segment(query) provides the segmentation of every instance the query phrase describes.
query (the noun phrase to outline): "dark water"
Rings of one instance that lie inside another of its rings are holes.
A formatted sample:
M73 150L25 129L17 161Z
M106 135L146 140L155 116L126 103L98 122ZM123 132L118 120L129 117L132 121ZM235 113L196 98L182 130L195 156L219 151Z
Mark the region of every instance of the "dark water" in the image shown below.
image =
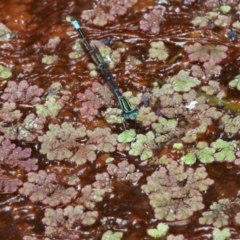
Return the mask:
M187 219L176 221L157 220L148 198L141 189L141 185L146 184L146 177L151 175L155 169L160 169L159 165L153 164L155 157L160 157L165 153L177 161L183 155L170 147L170 143L163 144L155 149L153 159L146 162L141 162L138 157L134 157L120 151L109 153L98 152L96 161L79 166L66 160L62 161L48 161L46 155L39 153L41 143L36 139L29 141L12 139L12 143L23 148L31 148L32 152L31 158L38 158L38 170L45 170L49 173L55 173L59 182L66 186L65 177L76 174L80 179L80 184L75 186L78 191L86 185L94 183L95 175L106 170L105 158L114 157L117 163L127 159L137 167L143 174L143 178L136 184L130 184L125 181L113 181L112 192L107 194L102 201L96 204L96 209L99 213L99 217L92 226L83 226L77 222L70 230L63 229L53 236L46 234L46 227L42 221L47 206L40 201L32 201L18 192L0 194L0 240L20 240L27 236L31 236L41 240L48 236L52 239L101 239L102 234L108 230L124 232L124 240L152 239L147 233L147 229L156 227L159 222L166 222L170 227L168 234L164 239L171 234L177 235L183 234L184 238L189 240L212 239L213 224L200 225L198 221L203 211L207 211L211 205L223 197L235 202L234 208L230 206L224 213L228 214L229 219L228 224L221 228L230 228L231 234L231 239L236 239L240 234L240 229L234 218L240 207L238 193L240 188L239 177L239 166L233 163L213 163L206 165L208 176L215 182L203 195L204 209L196 212ZM158 34L143 31L139 29L139 22L145 13L150 11L153 7L158 5L158 1L150 0L140 0L124 15L118 17L104 27L96 26L85 21L82 22L84 32L90 40L99 40L107 44L113 49L122 48L122 62L118 63L112 71L121 89L127 91L146 93L151 91L153 82L163 85L168 77L178 73L182 69L189 69L189 60L183 46L197 42L202 44L223 45L228 47L227 57L221 62L222 73L211 78L219 82L226 93L227 107L223 111L235 117L240 109L239 91L229 89L228 84L239 72L240 63L239 40L231 41L226 37L226 33L232 27L197 28L190 22L195 16L204 15L204 0L194 4L184 4L179 1L165 1L166 12ZM25 80L31 85L36 85L46 91L52 83L60 82L69 97L57 116L53 117L48 117L42 131L46 133L49 123L60 124L66 121L85 124L86 128L92 130L98 127L110 127L114 133L120 133L125 130L123 125L115 125L111 126L101 117L91 120L83 120L76 109L81 105L76 99L76 95L85 91L95 81L104 82L101 77L92 80L89 76L87 65L92 60L87 55L75 60L69 59L68 54L72 51L71 48L78 36L70 24L66 22L66 18L69 14L79 20L82 12L93 7L93 1L79 0L66 1L62 0L35 1L31 0L0 0L0 21L13 31L17 33L17 37L7 42L0 42L0 64L12 69L12 77L8 80L0 79L0 93L2 94L9 80L18 82ZM148 50L151 41L164 41L170 55L166 61L156 61L148 58ZM227 140L239 139L239 134L226 134L221 131L221 125L217 122L208 128L208 134L204 134L201 140L214 141L221 136ZM12 168L2 164L2 168L8 176L27 182L27 173L17 167ZM134 56L142 61L140 65L128 70L124 63L128 55ZM41 63L43 56L55 54L59 57L55 64L48 65ZM126 122L127 129L137 127L137 132L145 134L149 128L132 122ZM22 111L24 118L28 114L34 112L33 108L24 106L19 103L16 108ZM53 48L47 46L49 39L59 37L61 41ZM232 23L239 17L233 7L230 13ZM68 204L74 206L79 203L80 193ZM196 163L193 168L204 165L201 163ZM64 204L54 207L65 208ZM2 108L4 100L0 100ZM235 30L238 36L240 30ZM1 136L5 135L0 129ZM179 142L177 138L172 142Z

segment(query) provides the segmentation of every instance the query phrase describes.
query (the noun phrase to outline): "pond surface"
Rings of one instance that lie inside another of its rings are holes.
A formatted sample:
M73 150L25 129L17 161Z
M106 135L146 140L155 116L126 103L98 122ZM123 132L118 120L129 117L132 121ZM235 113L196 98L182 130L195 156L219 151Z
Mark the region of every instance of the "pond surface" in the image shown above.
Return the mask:
M95 1L77 0L70 1L56 0L41 1L25 0L1 0L0 33L0 224L0 238L6 240L78 239L85 240L111 239L136 240L164 239L169 240L240 239L240 186L239 175L240 153L239 149L240 107L240 51L239 28L240 1L234 1L182 0L134 0L130 1L104 0ZM98 48L108 66L120 90L139 112L135 121L124 119L116 98L100 71L96 66L73 26L65 19L69 16L75 18L82 25L82 30L91 44Z

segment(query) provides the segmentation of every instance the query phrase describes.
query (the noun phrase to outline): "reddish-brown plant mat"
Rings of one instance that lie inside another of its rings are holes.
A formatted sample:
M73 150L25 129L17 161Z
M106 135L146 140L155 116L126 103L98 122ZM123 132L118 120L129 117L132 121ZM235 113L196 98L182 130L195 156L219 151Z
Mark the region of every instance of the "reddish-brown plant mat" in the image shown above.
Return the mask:
M0 240L149 240L153 239L170 240L228 240L240 239L240 74L240 0L75 0L69 1L61 0L36 1L32 0L0 0L0 228ZM81 31L73 24L75 20L80 24Z

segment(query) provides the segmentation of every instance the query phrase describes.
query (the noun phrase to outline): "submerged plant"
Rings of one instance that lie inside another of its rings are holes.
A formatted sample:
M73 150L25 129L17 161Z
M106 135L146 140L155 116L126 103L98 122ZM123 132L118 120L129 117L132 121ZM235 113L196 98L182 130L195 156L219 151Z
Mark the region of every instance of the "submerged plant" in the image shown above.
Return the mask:
M189 217L196 211L200 210L204 208L203 201L202 192L207 190L209 186L213 184L213 180L207 178L206 168L202 167L194 169L188 167L187 170L182 166L173 161L165 166L163 166L158 170L154 172L151 176L147 177L147 184L142 185L142 190L147 193L150 200L150 205L154 208L155 218L161 220L165 219L168 221L180 220L185 219Z

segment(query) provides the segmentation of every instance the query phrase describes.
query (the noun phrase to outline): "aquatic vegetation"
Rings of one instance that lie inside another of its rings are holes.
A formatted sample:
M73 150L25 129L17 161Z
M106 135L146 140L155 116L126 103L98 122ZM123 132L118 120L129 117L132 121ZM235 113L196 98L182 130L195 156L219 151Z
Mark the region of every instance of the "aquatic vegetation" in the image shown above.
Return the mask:
M154 135L152 131L150 131L145 134L146 135L141 134L137 134L136 139L136 141L132 142L130 147L129 154L133 156L139 156L141 160L145 160L153 156L153 149L157 148L156 147L156 144L154 140Z
M123 233L121 232L114 232L110 230L109 230L105 232L104 233L101 238L101 240L121 240L123 236Z
M11 168L14 168L18 167L25 170L26 171L30 171L37 170L38 166L37 164L38 160L35 158L30 158L32 152L31 148L27 148L23 149L21 147L17 147L16 144L12 144L10 140L5 138L1 136L0 139L0 165L6 165Z
M25 196L27 196L34 202L40 201L45 204L53 207L61 204L62 205L67 205L72 199L76 197L77 193L76 189L72 187L67 188L63 186L58 183L56 174L54 173L50 173L49 175L46 171L42 170L41 169L38 173L32 172L27 173L28 181L24 183L22 188L19 189L19 193L20 193Z
M136 138L136 133L134 129L128 129L130 130L126 130L122 132L122 133L118 135L118 142L123 143L133 142Z
M184 240L184 236L181 234L176 236L171 234L172 235L168 235L167 238L167 240Z
M149 54L150 58L155 58L159 60L166 60L168 56L168 53L166 48L164 44L164 42L160 41L156 42L151 42L151 48L149 50Z
M60 37L56 36L54 37L49 39L48 42L44 47L48 49L55 50L56 46L57 47L61 41Z
M234 79L230 81L228 85L233 88L237 88L235 89L240 90L240 75L237 75Z
M65 122L60 125L56 124L49 124L48 129L48 131L42 136L38 136L38 140L42 143L41 146L40 152L43 154L47 154L48 161L49 160L64 160L64 159L72 157L73 153L73 149L78 148L79 144L77 140L82 138L86 136L86 129L84 125L80 125L75 127L70 123Z
M96 207L96 203L101 202L103 199L106 193L108 193L112 192L112 187L110 177L108 173L104 172L105 173L97 174L96 173L95 180L96 180L93 184L89 185L85 185L81 190L82 195L79 200L80 203L84 205L87 209L91 209L92 210Z
M138 122L139 122L144 126L146 127L149 126L158 119L158 117L152 110L150 107L141 107L139 111L139 113L136 119L137 121Z
M172 84L174 91L179 92L186 92L190 91L190 89L200 84L200 80L194 77L191 77L187 71L181 70L178 74L172 77L171 76L168 80L167 79L168 83Z
M3 194L8 194L16 192L17 190L23 183L20 179L15 178L12 176L10 176L6 175L4 170L0 168L0 193Z
M231 236L230 230L229 228L225 228L221 230L216 228L213 230L213 240L226 240L230 238Z
M81 165L87 162L88 161L92 163L96 158L97 157L95 152L97 149L98 148L94 145L88 144L90 145L83 144L85 145L79 145L78 148L77 152L73 155L70 159L71 162L75 162L77 165Z
M192 45L188 45L184 47L184 49L188 54L189 60L193 62L197 61L201 62L212 61L215 63L220 63L223 59L227 57L226 51L228 50L228 47L221 45L211 45L209 44L203 45L199 43L195 43Z
M157 226L157 228L148 229L147 231L148 235L154 238L158 238L162 237L166 235L168 230L169 230L169 226L168 225L163 223L159 223Z
M59 59L57 55L47 55L42 58L42 63L49 65L54 63L58 61L58 59Z
M150 205L154 208L155 218L161 220L165 219L168 221L180 220L185 219L189 217L196 211L200 210L204 208L202 201L202 192L207 190L209 186L213 184L213 180L209 179L207 176L206 170L204 167L200 167L193 170L192 168L188 168L185 170L184 166L178 165L178 163L172 161L165 166L163 166L158 170L155 171L151 176L147 177L147 184L142 185L142 189L148 196L150 200Z
M45 226L45 234L50 237L58 236L62 236L63 238L72 239L79 239L81 235L80 231L75 228L75 224L80 224L84 226L88 226L94 224L98 216L98 215L97 211L86 211L82 205L77 205L75 206L68 206L64 208L55 208L57 209L50 208L46 208L45 210L44 217L42 220Z
M168 137L164 135L166 135L170 134L170 135L175 133L176 131L177 126L178 122L174 119L167 119L163 117L159 117L157 123L153 123L152 126L152 128L161 136L156 137L156 139L155 139L157 143L164 142L168 140Z
M0 78L6 79L11 77L12 75L12 73L10 69L6 67L4 67L4 66L0 64ZM1 36L0 38L1 40Z
M78 92L77 97L81 102L81 106L79 110L81 114L82 117L85 118L90 121L94 119L99 113L99 109L103 107L104 106L110 106L114 104L113 97L114 97L111 91L107 85L102 85L99 83L94 82L91 88L87 89L84 93L79 93Z
M122 181L126 180L135 183L133 182L137 182L143 175L143 173L139 172L135 172L135 165L133 164L129 164L126 160L121 162L116 166L115 164L109 163L107 167L107 170L110 175L117 177L118 180Z
M82 239L149 239L155 236L169 240L211 239L237 239L240 231L240 195L238 178L240 158L239 141L240 112L239 83L239 37L238 24L240 7L239 0L204 0L138 1L102 0L62 2L56 5L54 1L50 0L45 4L34 4L30 1L23 1L19 4L0 0L0 8L7 17L4 23L12 30L19 32L19 36L6 42L0 42L1 57L0 76L0 207L0 230L2 239L42 240L59 239L77 240ZM81 28L95 51L88 47L75 22L81 16ZM124 114L130 104L137 112L133 119ZM73 14L69 23L75 23L75 31L64 19L67 13ZM50 57L51 66L42 62L44 57ZM119 88L110 83L111 77ZM51 57L56 57L57 62L52 62ZM81 40L76 36L76 31L80 34ZM165 232L161 237L162 225ZM110 67L105 67L104 62Z
M117 143L117 134L111 134L111 129L109 128L100 128L98 127L93 130L94 131L88 130L87 129L86 133L89 138L88 143L90 144L94 144L97 150L105 152L112 152L115 150L115 146Z
M13 122L18 119L21 118L22 114L18 109L17 111L17 107L16 103L14 103L4 102L1 109L0 110L0 118L1 122L4 122L9 123Z
M40 98L44 91L41 87L40 89L37 85L30 86L26 80L22 80L21 82L17 83L14 81L9 81L6 88L5 87L4 92L1 96L1 100L2 99L9 102L18 102L31 104L35 104L39 102L40 102Z
M142 20L141 19L140 24L139 26L141 30L148 31L149 31L150 29L151 33L155 34L159 33L160 29L160 25L164 20L164 14L166 9L164 6L158 5L158 6L152 9L149 13L145 13Z
M112 22L117 16L121 16L126 14L127 13L127 9L132 7L137 1L137 0L124 1L114 0L107 1L105 0L101 0L96 3L93 9L89 10L84 10L82 13L81 18L94 24L95 25L99 26L103 26L107 24L108 22Z

